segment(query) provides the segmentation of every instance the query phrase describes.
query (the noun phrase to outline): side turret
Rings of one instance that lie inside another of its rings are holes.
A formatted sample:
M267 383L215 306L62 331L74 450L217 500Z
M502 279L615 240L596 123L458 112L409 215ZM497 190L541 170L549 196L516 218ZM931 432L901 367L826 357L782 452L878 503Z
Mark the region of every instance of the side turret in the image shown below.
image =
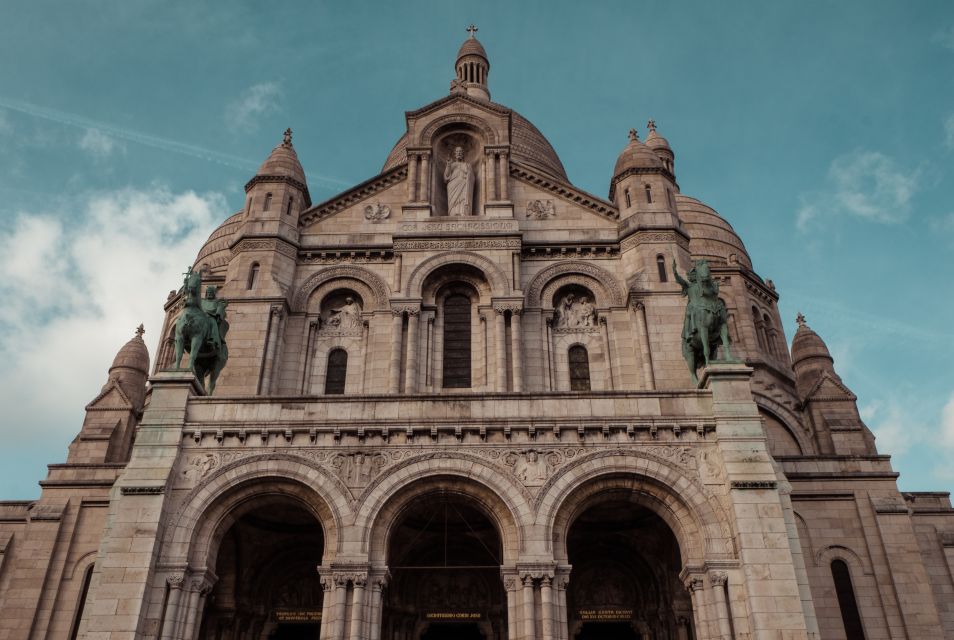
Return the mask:
M641 226L664 227L679 227L679 222L676 210L675 198L678 188L670 168L672 164L671 154L660 156L657 151L641 141L636 130L632 128L629 133L629 142L619 156L615 165L609 196L619 209L620 220L636 218L635 222ZM656 140L662 140L666 147L659 147L663 153L669 144L662 138L656 135ZM651 133L655 134L655 124Z
M485 50L475 35L478 30L473 24L466 30L471 34L460 47L455 64L456 76L451 85L452 92L461 92L478 99L489 101L490 97L488 85L489 61Z
M68 463L105 463L126 462L129 457L136 425L143 409L149 368L149 352L142 338L145 329L140 324L135 336L119 350L109 370L108 379L97 396L86 407L86 416L81 431L69 446Z
M873 435L861 419L857 406L857 397L844 383L835 371L833 358L821 337L808 326L803 315L799 313L797 318L798 328L793 338L791 354L796 380L796 389L802 409L810 425L820 453L830 455L864 455L877 453Z

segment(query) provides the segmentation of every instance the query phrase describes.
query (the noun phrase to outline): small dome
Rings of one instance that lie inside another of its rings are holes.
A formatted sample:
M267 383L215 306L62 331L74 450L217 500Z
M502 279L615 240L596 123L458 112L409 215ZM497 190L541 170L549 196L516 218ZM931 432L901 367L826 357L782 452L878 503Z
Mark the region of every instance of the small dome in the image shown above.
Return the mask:
M649 132L645 144L655 152L663 150L672 153L672 151L667 139L658 134L654 120L649 120L647 124Z
M631 140L618 157L614 170L614 179L629 169L663 169L664 165L660 159L647 145L640 141L634 128L629 134Z
M689 249L692 256L698 259L704 258L713 263L727 265L738 263L749 269L753 268L751 260L742 241L729 223L714 210L698 200L681 194L675 194L677 210L684 229L690 237Z
M470 55L477 55L489 61L485 50L481 43L473 35L472 37L467 38L458 51L457 58L458 61L465 56Z
M144 328L141 324L136 331L136 335L125 344L118 352L109 370L111 378L115 369L132 369L148 376L149 362L149 355L148 350L142 338L144 332Z
M823 358L833 365L833 359L825 343L817 333L815 332L806 324L804 316L799 313L797 321L799 325L797 330L793 338L791 352L794 367L807 360L814 358Z
M240 211L231 216L215 229L201 248L193 265L197 270L203 265L208 265L209 269L214 272L219 269L226 267L231 257L230 245L232 244L232 237L234 233L240 226L244 211Z
M282 143L275 147L269 156L256 172L256 176L276 176L292 178L303 184L307 183L305 175L291 141L291 132L288 130Z

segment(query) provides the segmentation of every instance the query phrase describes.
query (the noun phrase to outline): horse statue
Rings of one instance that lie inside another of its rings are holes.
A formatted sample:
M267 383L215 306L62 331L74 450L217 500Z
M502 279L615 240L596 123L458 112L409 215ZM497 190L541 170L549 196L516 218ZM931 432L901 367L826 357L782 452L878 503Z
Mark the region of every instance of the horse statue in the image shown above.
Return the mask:
M183 287L181 291L184 297L184 310L177 319L175 327L175 368L180 369L183 353L190 353L189 368L195 376L201 388L209 394L213 393L217 379L228 359L228 350L224 339L229 327L224 313L227 301L217 298L217 288L211 285L207 287L205 300L200 298L201 274L190 267L185 274ZM209 380L207 388L205 380L208 376Z
M722 344L724 361L731 361L727 321L728 317L725 304L719 297L719 285L712 277L710 267L706 259L694 261L692 269L687 273L687 279L683 279L678 273L675 258L672 267L675 278L682 288L682 295L688 297L682 334L682 352L688 366L694 384L699 384L696 372L700 366L708 366L715 357L718 346Z

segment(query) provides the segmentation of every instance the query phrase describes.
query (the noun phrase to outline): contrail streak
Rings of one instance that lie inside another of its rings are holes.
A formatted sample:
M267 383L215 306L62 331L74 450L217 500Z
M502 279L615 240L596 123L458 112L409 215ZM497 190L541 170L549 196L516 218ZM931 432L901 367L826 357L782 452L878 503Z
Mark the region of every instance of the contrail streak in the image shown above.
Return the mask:
M97 129L117 138L169 152L180 154L251 172L256 171L259 165L249 159L212 150L203 147L164 138L90 119L79 115L20 101L0 97L0 106L17 112L69 126L86 129ZM351 184L338 179L320 175L313 177L334 187L347 186Z

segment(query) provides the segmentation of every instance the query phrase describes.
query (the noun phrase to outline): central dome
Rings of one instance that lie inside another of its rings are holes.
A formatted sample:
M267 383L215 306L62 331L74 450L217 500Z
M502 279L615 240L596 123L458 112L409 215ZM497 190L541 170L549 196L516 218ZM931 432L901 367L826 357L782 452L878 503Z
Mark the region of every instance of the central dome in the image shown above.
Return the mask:
M566 172L556 152L550 143L536 127L527 119L515 111L507 109L511 112L511 157L513 161L526 165L544 172L565 182L569 182ZM408 135L406 132L392 148L382 169L382 173L386 172L407 162L407 152ZM496 107L507 108L494 103Z

